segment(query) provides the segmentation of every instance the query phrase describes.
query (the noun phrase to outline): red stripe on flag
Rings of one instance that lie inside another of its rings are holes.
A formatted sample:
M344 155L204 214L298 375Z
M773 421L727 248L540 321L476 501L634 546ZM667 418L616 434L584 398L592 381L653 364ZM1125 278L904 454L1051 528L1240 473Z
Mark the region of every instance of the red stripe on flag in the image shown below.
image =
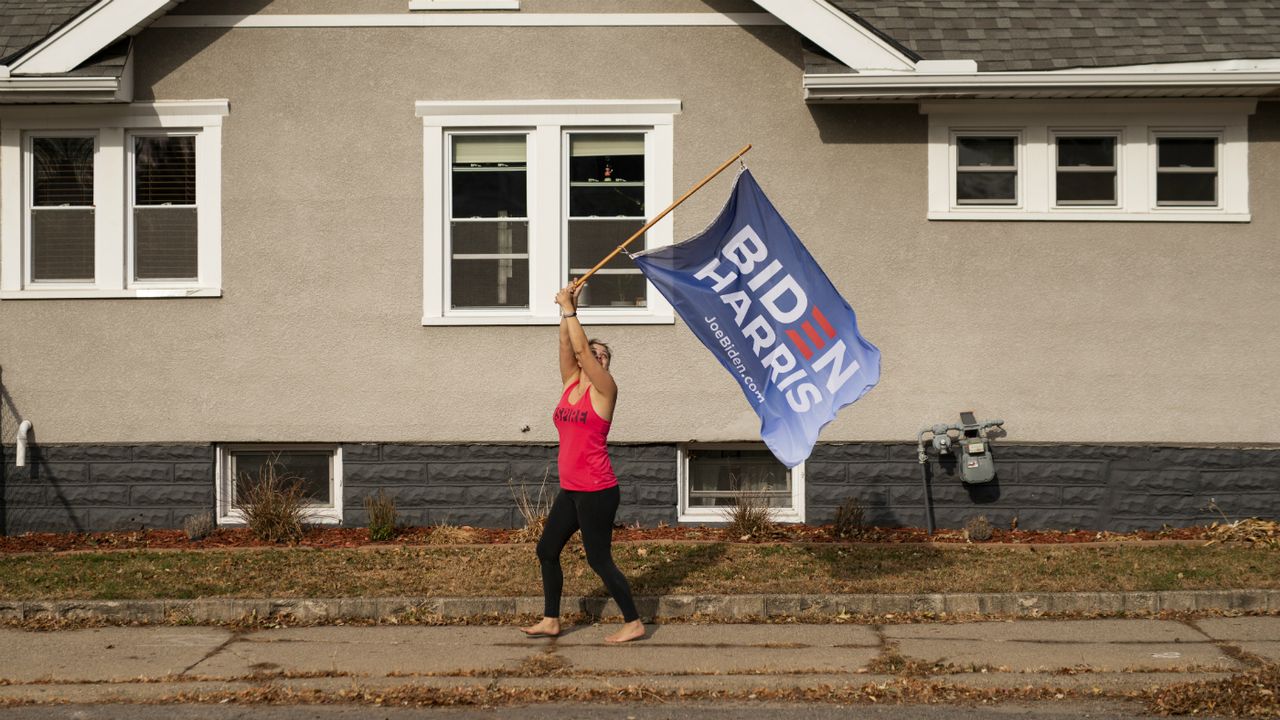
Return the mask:
M803 329L816 349L820 349L824 348L826 343L815 329L812 324L806 321L802 325Z
M836 337L836 332L819 308L815 305L813 308L813 316L817 321L828 336L832 338Z
M810 360L813 356L813 352L798 333L792 329L787 329L786 332L788 336L806 360Z

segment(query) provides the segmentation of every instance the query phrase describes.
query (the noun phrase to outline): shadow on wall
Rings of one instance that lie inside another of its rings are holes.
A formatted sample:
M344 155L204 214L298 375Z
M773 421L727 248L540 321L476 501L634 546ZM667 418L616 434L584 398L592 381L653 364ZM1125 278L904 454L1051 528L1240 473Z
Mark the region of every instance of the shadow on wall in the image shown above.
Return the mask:
M71 505L56 481L44 482L50 475L39 450L37 432L34 425L29 432L26 466L22 468L10 467L9 446L0 441L0 535L7 535L9 531L9 499L14 493L10 485L24 478L34 485L44 485L47 489L42 506L60 505L64 511L64 516L73 532L83 532L84 528L79 517L72 510ZM13 460L16 464L16 432L19 424L24 418L8 390L3 378L3 369L0 367L0 439L7 440L12 436L15 453Z
M158 53L146 53L145 62L135 65L134 102L147 102L156 100L152 85L167 77L191 58L229 32L230 28L189 28L176 32L167 30L165 47L171 51ZM210 15L253 15L271 4L272 0L221 0L202 2L188 0L174 8L183 14ZM249 79L232 73L226 79L230 84L225 96L231 97L230 87L239 82L244 82ZM270 62L270 58L264 58L263 62Z

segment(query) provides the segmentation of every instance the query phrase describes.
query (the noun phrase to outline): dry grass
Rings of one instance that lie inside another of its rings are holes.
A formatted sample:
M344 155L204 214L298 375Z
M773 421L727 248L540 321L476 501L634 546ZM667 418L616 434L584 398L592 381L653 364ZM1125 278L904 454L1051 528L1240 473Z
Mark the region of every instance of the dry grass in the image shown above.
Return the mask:
M654 542L615 545L615 558L638 596L684 593L861 593L1135 591L1280 587L1280 552L1239 546L1133 546L1039 549L976 545L957 548L794 545L687 544ZM480 596L521 596L535 594L540 586L537 560L529 546L498 545L455 547L391 547L384 549L273 549L246 551L132 551L0 557L0 600L237 597ZM603 595L602 587L579 552L563 554L567 595ZM445 526L432 532L453 533L462 529Z
M457 545L472 542L475 534L471 528L452 525L445 522L441 522L431 527L430 532L426 538L426 544L431 545Z
M215 518L209 511L186 516L182 523L183 531L188 540L195 542L206 538L217 528Z
M275 543L295 543L302 539L308 514L308 501L303 488L303 479L288 472L278 461L277 457L271 457L261 467L256 478L245 473L237 483L234 507L242 513L248 526L255 536L264 542Z
M522 543L535 542L541 537L552 502L551 495L547 490L550 469L549 465L534 494L522 480L518 486L514 481L508 481L515 503L523 522L523 526L511 535L511 542Z
M853 496L845 500L837 509L832 528L833 537L844 539L854 539L860 537L864 531L864 510L859 500Z
M768 504L760 494L741 490L735 497L735 504L730 508L725 532L727 537L743 540L754 538L768 537L776 527Z
M397 510L394 500L386 494L380 487L376 494L365 497L363 503L367 513L371 540L376 542L390 540L396 535L398 528Z

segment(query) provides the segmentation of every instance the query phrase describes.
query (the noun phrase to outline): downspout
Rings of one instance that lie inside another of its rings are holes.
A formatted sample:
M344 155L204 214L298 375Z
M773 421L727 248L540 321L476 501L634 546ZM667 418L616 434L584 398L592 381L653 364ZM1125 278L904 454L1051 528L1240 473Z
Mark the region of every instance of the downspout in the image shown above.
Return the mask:
M28 445L28 437L32 427L32 423L27 420L22 420L18 428L16 442L16 454L15 463L16 467L24 467L26 464L26 457Z

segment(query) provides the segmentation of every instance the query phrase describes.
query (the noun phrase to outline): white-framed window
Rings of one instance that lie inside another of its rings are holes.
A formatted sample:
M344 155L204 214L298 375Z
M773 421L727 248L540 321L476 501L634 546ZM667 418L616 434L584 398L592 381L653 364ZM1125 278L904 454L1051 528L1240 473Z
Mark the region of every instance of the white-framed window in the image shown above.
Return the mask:
M93 282L95 266L94 228L95 222L94 186L95 180L94 160L97 148L97 135L80 132L48 132L29 135L26 139L24 177L24 244L29 250L24 274L26 282L50 287L82 285Z
M953 137L955 176L955 201L957 205L1018 205L1018 166L1021 138L1019 133L968 131L955 133Z
M290 484L298 483L308 499L307 522L319 524L338 524L342 522L342 457L340 445L267 444L228 444L217 446L217 469L216 490L217 520L219 524L244 524L244 516L236 506L237 493L243 493L250 484L260 482L264 472L271 470Z
M142 103L116 106L0 106L0 299L174 297L216 297L221 295L221 124L229 109L226 100Z
M678 521L683 522L727 522L732 508L743 494L769 507L774 520L785 522L804 522L804 464L789 469L780 463L762 443L691 443L678 445Z
M1214 101L986 101L921 103L921 112L929 114L929 220L1046 220L1248 222L1248 116L1254 112L1256 100Z
M424 122L424 325L557 324L560 316L553 300L555 291L586 271L643 226L647 218L669 205L673 197L673 118L681 106L676 100L630 101L532 101L418 102L417 112ZM623 253L591 278L580 300L584 323L674 323L674 313L664 298L646 283L632 261ZM671 223L665 220L634 241L628 251L672 243Z
M1122 204L1119 182L1119 151L1122 146L1120 131L1101 130L1087 131L1057 130L1052 135L1054 170L1052 186L1053 204L1055 208L1096 206L1101 207L1113 207Z
M1200 132L1188 131L1154 130L1150 141L1155 157L1151 165L1154 171L1155 205L1162 207L1216 207L1220 204L1219 185L1219 162L1223 140L1221 132L1207 131Z

